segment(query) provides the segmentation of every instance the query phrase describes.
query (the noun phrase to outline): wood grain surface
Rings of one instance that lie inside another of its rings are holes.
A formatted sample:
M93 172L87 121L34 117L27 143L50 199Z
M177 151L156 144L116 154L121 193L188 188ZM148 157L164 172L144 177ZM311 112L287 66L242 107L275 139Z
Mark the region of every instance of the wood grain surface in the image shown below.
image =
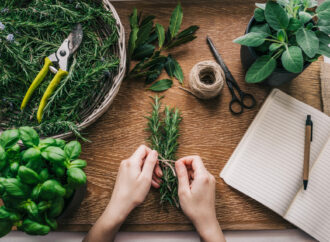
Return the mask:
M224 0L222 1L182 1L184 15L182 28L192 25L199 25L198 38L192 42L176 49L172 54L182 66L186 83L191 69L197 62L205 60L213 60L205 39L207 35L211 37L227 65L243 90L253 94L258 102L257 107L252 110L246 110L241 116L234 116L229 112L228 107L231 97L226 85L219 97L208 101L201 101L177 87L180 85L175 81L174 87L163 93L164 97L163 102L168 105L178 107L182 112L183 120L181 127L180 147L178 153L178 157L194 154L200 155L209 171L215 176L217 181L216 192L216 211L218 219L223 229L227 230L258 229L280 229L294 227L276 214L262 205L228 186L219 177L219 173L224 166L266 98L270 88L259 85L249 85L244 82L244 73L240 61L240 46L231 41L242 34L254 10L254 1L246 0L236 1ZM145 116L151 109L149 96L155 94L147 90L143 81L135 80L125 80L112 106L98 121L85 131L86 135L92 142L83 144L83 158L89 162L86 171L88 179L88 186L87 195L81 206L71 217L63 222L61 229L75 231L87 230L94 223L104 210L110 198L120 162L131 154L140 144L144 143L147 137ZM159 207L159 196L158 191L152 189L144 203L133 211L123 226L121 230L140 231L168 231L189 230L193 229L190 222L181 211L171 207L163 208ZM320 61L312 64L297 78L290 84L280 88L285 92L321 110L319 71ZM130 2L113 2L128 33L129 31L128 16L135 6L146 14L152 14L157 16L156 22L160 23L167 27L169 18L176 1L144 1Z

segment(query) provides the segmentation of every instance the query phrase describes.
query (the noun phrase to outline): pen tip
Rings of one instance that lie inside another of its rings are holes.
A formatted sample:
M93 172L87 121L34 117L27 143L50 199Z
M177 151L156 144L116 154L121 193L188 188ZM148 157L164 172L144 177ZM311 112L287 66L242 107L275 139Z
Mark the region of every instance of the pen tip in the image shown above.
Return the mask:
M303 180L304 190L308 189L307 188L308 182L308 180Z

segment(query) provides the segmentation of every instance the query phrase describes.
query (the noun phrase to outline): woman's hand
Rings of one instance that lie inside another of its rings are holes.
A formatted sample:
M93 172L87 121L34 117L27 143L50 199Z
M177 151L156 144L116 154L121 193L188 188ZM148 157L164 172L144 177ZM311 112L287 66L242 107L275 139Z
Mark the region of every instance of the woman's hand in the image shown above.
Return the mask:
M137 206L143 202L149 191L151 186L158 188L161 181L162 171L158 164L158 154L156 151L152 150L144 145L141 145L130 158L122 161L118 172L115 185L110 202L104 212L90 231L84 240L85 241L113 241L115 234L130 212Z
M216 217L215 206L215 178L206 169L200 157L198 156L189 156L180 159L175 164L177 174L179 183L178 192L180 204L183 211L190 220L192 221L203 240L204 241L225 241L224 237Z

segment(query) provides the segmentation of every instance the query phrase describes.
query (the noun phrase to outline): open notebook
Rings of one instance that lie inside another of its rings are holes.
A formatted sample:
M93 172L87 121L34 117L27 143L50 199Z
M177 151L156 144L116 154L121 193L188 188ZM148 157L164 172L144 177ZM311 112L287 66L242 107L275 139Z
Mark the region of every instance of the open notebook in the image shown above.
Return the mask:
M275 88L270 94L229 160L220 175L227 184L258 201L271 209L318 240L323 241L330 241L330 117L316 109L286 94ZM307 190L303 191L303 170L305 123L307 114L311 115L313 123L313 140L311 144L311 153L309 181Z

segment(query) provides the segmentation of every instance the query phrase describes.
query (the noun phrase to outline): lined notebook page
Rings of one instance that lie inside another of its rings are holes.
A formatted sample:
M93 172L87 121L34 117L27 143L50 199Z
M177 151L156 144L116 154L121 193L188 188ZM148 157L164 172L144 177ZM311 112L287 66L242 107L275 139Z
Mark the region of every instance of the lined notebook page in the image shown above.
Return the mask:
M236 149L220 175L224 179L226 183L256 200L283 216L300 187L302 183L304 146L305 126L306 115L311 114L314 125L313 140L311 147L311 165L317 157L328 138L330 133L329 117L318 110L291 97L278 89L274 89L265 102L263 106Z
M285 216L285 218L317 239L321 241L330 241L330 208L329 210L330 201L330 138L321 154L313 166L310 173L308 186L306 192L301 188L291 205Z

